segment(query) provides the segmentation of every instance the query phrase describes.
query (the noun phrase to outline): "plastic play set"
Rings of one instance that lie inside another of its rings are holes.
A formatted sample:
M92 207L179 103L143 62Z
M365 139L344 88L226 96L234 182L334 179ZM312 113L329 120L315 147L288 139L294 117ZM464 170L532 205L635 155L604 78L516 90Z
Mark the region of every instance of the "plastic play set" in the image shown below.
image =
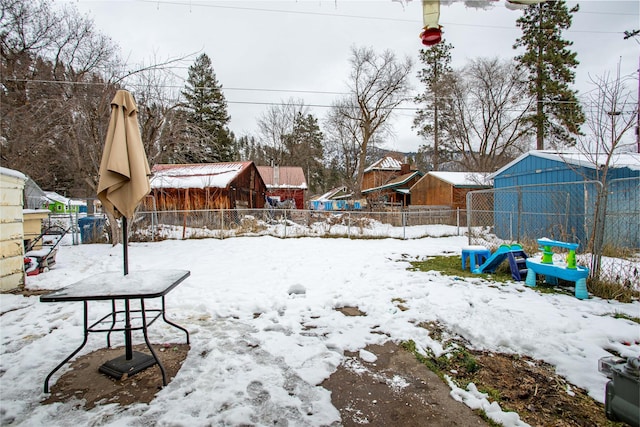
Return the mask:
M580 244L552 240L545 237L537 240L542 252L542 256L528 257L520 244L502 245L493 254L486 248L482 246L467 246L462 249L462 269L466 269L467 261L470 269L474 274L487 273L493 273L504 261L508 260L513 279L517 281L525 281L526 286L535 287L537 274L544 275L546 284L558 285L558 278L575 284L575 296L579 299L588 299L586 280L589 274L589 268L576 265L576 256L575 252ZM559 248L568 250L565 262L553 260L553 248Z

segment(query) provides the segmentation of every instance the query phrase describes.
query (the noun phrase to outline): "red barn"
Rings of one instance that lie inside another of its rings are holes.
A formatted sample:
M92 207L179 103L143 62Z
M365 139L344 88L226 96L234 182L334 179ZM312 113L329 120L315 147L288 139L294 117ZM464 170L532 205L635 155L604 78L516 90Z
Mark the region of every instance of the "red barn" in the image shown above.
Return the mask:
M266 187L259 172L253 162L231 162L227 163L191 164L159 164L154 166L152 170L151 187L151 194L155 200L157 210L195 210L249 208L263 208L265 203ZM147 209L152 209L151 202L148 198L144 203Z
M308 188L302 167L280 166L257 166L258 170L267 188L267 197L278 202L284 202L288 200L294 200L296 209L305 209L305 193Z

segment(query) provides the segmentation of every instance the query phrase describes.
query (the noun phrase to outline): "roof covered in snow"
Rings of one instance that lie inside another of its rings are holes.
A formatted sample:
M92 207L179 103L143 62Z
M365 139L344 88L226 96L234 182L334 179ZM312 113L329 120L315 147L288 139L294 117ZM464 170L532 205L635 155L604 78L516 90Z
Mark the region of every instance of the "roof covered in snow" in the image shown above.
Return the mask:
M313 200L321 201L336 200L350 198L353 196L353 193L348 191L347 187L342 186L333 189L319 196L313 197L309 200L315 201Z
M400 191L399 187L404 185L414 178L423 176L423 173L419 171L415 171L400 176L395 178L384 185L364 190L362 190L362 194L367 194L375 191L379 191L387 189L395 189L396 191Z
M375 170L400 170L401 168L402 162L392 157L387 156L382 158L371 165L364 170L364 172Z
M426 174L435 177L454 186L463 187L488 187L492 186L489 173L469 172L457 172L433 171Z
M86 201L68 198L61 195L55 192L51 191L44 191L45 197L51 201L60 203L67 206L74 205L86 205Z
M602 166L606 160L606 153L597 154L593 153L565 152L557 152L549 150L531 150L501 168L492 174L493 178L529 156L533 156L565 163L592 169ZM640 153L617 153L612 156L610 168L628 168L632 170L640 171Z
M300 189L305 190L308 188L302 167L286 166L257 166L259 172L268 189L273 189L283 188L290 189Z
M254 162L229 162L227 163L187 164L163 164L155 165L152 169L152 176L150 180L151 189L170 188L226 188L245 169L249 167Z
M0 167L0 174L7 176L9 176L20 179L26 180L28 178L24 174L16 170L11 169L3 167Z

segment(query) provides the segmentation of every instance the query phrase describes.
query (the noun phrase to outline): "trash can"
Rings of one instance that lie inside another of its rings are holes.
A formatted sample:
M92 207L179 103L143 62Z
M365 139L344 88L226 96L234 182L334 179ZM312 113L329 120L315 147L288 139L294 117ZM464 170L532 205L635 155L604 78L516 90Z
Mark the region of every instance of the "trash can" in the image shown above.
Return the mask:
M100 242L106 221L105 218L93 216L89 216L78 219L78 223L81 235L81 242L84 244Z

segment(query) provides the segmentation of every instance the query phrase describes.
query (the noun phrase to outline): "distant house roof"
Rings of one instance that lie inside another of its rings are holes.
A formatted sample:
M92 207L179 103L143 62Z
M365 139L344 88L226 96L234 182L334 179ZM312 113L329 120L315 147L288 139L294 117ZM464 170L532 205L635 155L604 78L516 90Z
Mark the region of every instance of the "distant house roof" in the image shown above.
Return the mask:
M573 152L560 153L548 150L532 150L520 156L491 175L491 178L493 178L529 156L533 156L565 163L573 165L592 169L596 169L596 161L600 167L600 162L604 162L606 155L601 153L598 157L594 154ZM611 168L627 168L640 171L640 153L621 153L612 155Z
M311 200L325 201L330 200L334 200L345 199L353 197L353 193L347 191L347 187L342 186L333 189L321 195L316 197L312 197Z
M151 188L157 189L162 188L227 188L232 181L245 169L251 166L254 162L229 162L227 163L187 164L161 164L155 165L152 169L152 176L150 180Z
M362 190L362 194L367 194L375 191L379 191L387 189L395 189L397 192L403 190L397 188L407 183L416 176L419 177L423 176L423 173L419 171L415 171L410 173L402 175L396 178L381 186L376 187Z
M80 200L76 200L67 198L55 192L51 191L43 191L46 198L52 201L60 203L67 206L72 205L76 205L81 206L86 205L86 201Z
M382 158L371 165L364 170L364 172L375 170L400 170L401 168L402 162L392 157L387 156Z
M468 172L453 172L433 171L426 174L435 177L456 187L479 188L488 187L492 186L489 173Z
M300 189L305 190L308 188L302 167L282 166L275 167L269 166L257 166L259 172L268 189Z

